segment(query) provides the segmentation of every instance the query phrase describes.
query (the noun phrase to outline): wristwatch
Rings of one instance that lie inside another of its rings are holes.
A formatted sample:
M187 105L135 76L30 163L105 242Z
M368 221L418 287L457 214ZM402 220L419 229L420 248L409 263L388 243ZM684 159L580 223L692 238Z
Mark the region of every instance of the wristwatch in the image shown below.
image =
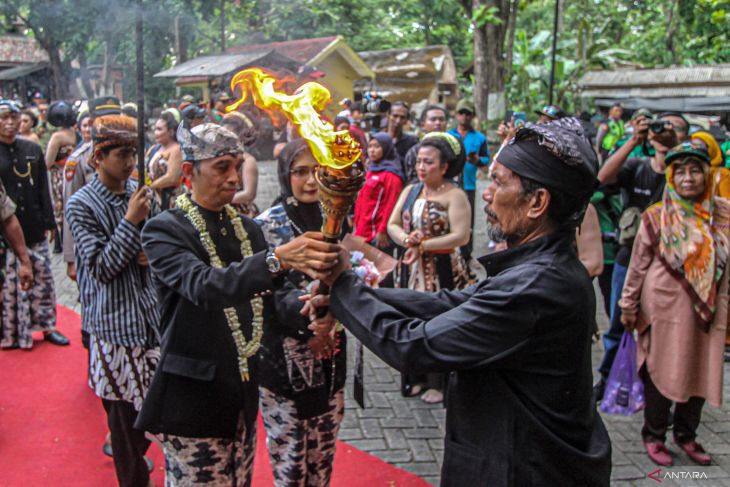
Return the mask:
M270 273L274 274L278 274L281 270L281 262L276 256L274 251L270 251L266 254L265 261L267 266Z

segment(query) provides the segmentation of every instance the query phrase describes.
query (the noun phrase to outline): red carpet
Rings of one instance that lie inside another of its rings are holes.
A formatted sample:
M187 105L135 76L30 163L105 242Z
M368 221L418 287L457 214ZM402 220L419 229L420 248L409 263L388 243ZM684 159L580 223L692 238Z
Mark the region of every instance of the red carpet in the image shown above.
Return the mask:
M0 487L107 487L117 485L112 460L102 454L101 449L106 432L106 420L100 401L86 385L86 352L81 345L79 316L71 310L58 306L58 328L72 340L70 347L57 347L40 341L40 333L32 352L16 350L0 351ZM338 442L332 485L349 487L366 486L424 486L428 484L418 477L386 463L343 442ZM268 486L273 484L263 433L263 426L259 424L254 480L254 486ZM153 479L158 487L164 486L163 456L159 447L153 443L148 453L155 464Z

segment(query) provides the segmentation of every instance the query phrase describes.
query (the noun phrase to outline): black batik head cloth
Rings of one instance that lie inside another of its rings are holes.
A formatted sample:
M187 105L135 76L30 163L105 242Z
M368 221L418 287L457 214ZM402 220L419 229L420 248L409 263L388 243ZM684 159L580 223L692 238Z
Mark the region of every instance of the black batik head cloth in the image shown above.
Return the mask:
M514 138L501 148L495 157L496 161L522 177L530 179L544 185L548 189L556 190L568 195L574 195L576 199L576 207L580 209L572 219L581 218L589 199L595 188L598 166L597 157L578 120L573 117L567 117L544 124L528 124L518 130Z
M518 130L515 136L495 155L495 160L519 175L545 185L549 189L553 189L570 194L583 195L592 194L596 180L598 166L596 155L584 133L579 121L573 116L538 125L529 123Z
M229 130L216 124L210 123L205 123L197 126L191 129L186 128L184 123L180 123L177 132L177 140L180 144L183 154L183 161L200 161L214 158L230 154L234 155L243 153L244 149L242 144L237 136Z

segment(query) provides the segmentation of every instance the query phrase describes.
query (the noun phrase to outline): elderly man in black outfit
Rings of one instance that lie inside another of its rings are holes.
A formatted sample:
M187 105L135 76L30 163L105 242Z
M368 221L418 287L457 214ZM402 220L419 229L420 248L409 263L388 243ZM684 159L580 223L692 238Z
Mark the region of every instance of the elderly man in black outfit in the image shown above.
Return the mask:
M489 277L466 290L425 293L396 289L371 290L349 268L349 259L344 259L325 281L331 285L330 307L333 314L371 350L395 368L408 373L450 372L442 486L609 486L611 450L608 435L592 401L590 348L592 325L595 314L595 294L589 276L576 255L573 236L591 195L597 171L596 157L576 119L564 119L544 125L528 125L495 157L494 180L484 194L491 238L505 241L508 249L480 259ZM319 296L310 302L316 307L327 303ZM317 333L325 330L315 322L311 326Z

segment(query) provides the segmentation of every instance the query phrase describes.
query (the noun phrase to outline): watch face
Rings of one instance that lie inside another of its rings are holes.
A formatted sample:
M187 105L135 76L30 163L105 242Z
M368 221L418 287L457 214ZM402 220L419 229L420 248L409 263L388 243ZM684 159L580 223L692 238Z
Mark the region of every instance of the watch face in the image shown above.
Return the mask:
M274 254L269 254L266 258L266 263L270 272L274 273L279 272L281 266L279 261Z

